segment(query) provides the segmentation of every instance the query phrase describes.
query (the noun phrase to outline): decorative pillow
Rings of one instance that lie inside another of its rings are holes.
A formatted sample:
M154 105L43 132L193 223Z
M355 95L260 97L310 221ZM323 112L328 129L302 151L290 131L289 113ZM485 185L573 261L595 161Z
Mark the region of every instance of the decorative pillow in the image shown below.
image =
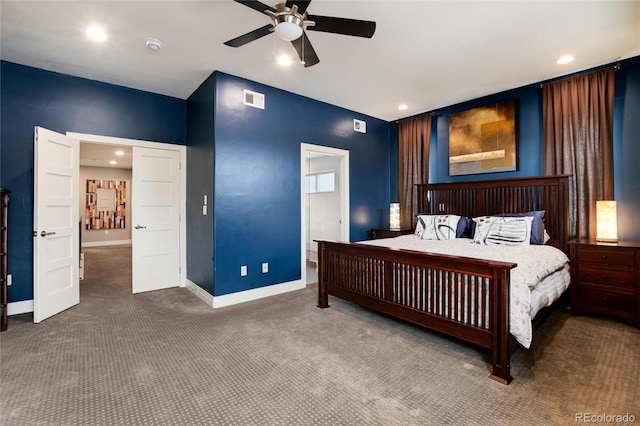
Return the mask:
M531 231L533 217L529 216L521 217L499 217L494 220L490 227L485 240L485 244L514 245L530 245Z
M472 219L472 224L471 228L473 229L473 237L474 243L480 244L484 244L487 236L490 230L492 225L498 217L488 216L483 216L481 217L477 217Z
M417 218L418 219L416 227L415 233L420 239L435 240L444 240L455 239L458 223L461 216L451 215L418 215Z
M544 235L545 231L544 222L545 210L538 211L532 211L521 213L504 213L496 215L502 217L533 217L530 240L530 244L536 245L540 245L545 244L545 239Z
M461 216L458 222L458 223L456 231L456 238L471 238L474 236L469 232L470 230L470 219L464 216Z

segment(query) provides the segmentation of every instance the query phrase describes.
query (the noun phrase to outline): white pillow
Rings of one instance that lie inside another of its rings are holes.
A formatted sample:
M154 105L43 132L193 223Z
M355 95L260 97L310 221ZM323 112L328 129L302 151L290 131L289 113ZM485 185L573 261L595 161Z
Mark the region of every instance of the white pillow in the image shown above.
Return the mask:
M479 244L484 244L487 236L490 230L492 225L498 218L491 216L484 216L472 218L476 225L473 237L474 243Z
M520 245L530 245L531 229L533 217L529 216L524 217L501 217L496 219L492 224L485 240L485 244L511 245L513 246Z
M416 227L415 233L419 238L427 240L447 240L456 238L456 229L461 216L453 215L418 215L417 218L418 219Z

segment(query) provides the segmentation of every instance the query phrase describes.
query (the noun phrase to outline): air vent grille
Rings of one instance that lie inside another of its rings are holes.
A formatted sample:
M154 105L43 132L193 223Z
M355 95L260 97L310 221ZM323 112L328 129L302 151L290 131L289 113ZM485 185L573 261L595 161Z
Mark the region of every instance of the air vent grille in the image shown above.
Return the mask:
M265 95L257 92L250 91L245 89L243 92L243 104L257 108L264 109L265 107Z
M361 120L355 119L354 120L354 131L362 133L366 133L366 122Z

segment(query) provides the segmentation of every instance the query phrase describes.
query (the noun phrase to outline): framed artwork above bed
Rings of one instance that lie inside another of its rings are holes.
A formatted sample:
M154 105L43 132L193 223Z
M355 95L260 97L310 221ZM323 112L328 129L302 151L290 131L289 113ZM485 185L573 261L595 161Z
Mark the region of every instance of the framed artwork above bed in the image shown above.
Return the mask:
M449 172L450 176L512 171L518 170L517 135L516 129L517 105L516 100L509 100L463 111L449 115Z

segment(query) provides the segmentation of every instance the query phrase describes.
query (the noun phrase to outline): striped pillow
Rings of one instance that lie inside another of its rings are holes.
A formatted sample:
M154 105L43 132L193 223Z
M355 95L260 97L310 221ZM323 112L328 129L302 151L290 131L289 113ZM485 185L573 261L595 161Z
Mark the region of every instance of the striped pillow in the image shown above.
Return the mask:
M531 231L533 217L528 216L522 217L500 217L493 220L491 225L484 240L485 244L514 245L530 245Z

